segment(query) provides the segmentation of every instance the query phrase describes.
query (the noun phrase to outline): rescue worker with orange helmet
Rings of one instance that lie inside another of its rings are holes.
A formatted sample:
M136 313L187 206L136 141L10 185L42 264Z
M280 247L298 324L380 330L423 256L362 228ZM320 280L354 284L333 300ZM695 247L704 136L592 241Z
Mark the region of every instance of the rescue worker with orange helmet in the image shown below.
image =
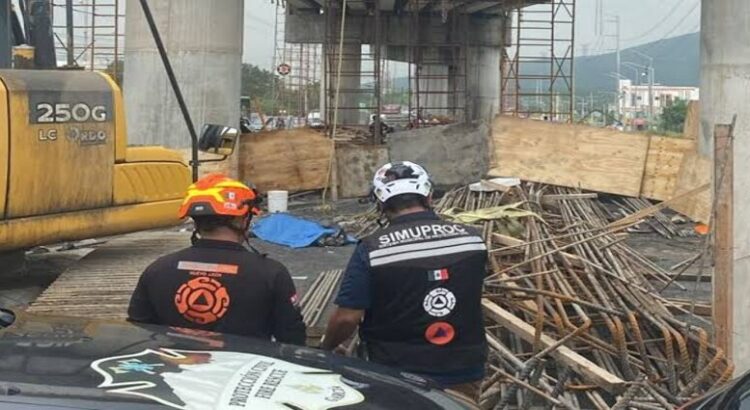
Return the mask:
M297 303L297 293L289 272L281 263L249 250L243 246L252 216L259 213L257 192L244 184L220 174L209 174L191 185L179 211L179 218L191 217L195 224L192 246L162 257L150 265L143 273L131 298L128 313L129 321L204 330L277 340L281 342L303 345L305 341L305 328Z

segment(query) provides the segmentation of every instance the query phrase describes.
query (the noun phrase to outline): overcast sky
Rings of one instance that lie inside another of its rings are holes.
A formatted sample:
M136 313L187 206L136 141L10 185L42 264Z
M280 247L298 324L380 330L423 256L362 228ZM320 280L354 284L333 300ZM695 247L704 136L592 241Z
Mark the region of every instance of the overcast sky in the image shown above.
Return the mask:
M245 0L244 50L243 55L243 62L248 62L267 69L271 67L273 55L274 43L274 23L276 11L276 4L271 4L271 0Z
M700 0L577 0L576 52L581 56L587 51L590 55L612 51L615 46L615 39L608 35L614 35L616 31L615 24L611 22L612 16L619 15L621 19L621 36L623 48L698 31L700 24ZM276 6L268 0L245 0L245 24L243 61L252 63L270 69L274 46L274 22ZM597 2L603 3L603 31L601 35L597 33Z

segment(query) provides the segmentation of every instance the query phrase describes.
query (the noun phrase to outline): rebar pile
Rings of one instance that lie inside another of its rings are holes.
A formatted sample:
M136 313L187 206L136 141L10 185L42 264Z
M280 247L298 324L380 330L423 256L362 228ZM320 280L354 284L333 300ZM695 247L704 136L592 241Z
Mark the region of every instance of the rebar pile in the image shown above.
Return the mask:
M508 235L508 218L486 220L475 224L486 240L490 254L490 266L485 289L486 330L490 348L487 377L482 386L481 407L487 409L521 408L616 409L672 409L732 378L733 367L722 350L711 344L707 330L680 320L685 317L708 328L711 323L689 311L685 303L675 303L659 294L668 285L686 289L674 281L674 276L625 243L626 231L659 211L639 201L626 201L633 207L626 217L616 221L594 194L561 187L525 183L520 186L497 192L473 192L467 186L451 190L434 204L437 212L473 211L521 202L520 207L536 214L511 222L523 226L520 234ZM376 212L356 216L360 237L376 229ZM661 215L651 219L665 237L680 236Z
M674 223L671 219L661 212L656 212L651 216L643 221L649 227L655 232L668 239L679 237L685 237L694 236L692 229L681 228ZM635 198L621 197L616 203L620 209L621 217L633 214L652 205L650 201L640 198Z
M488 220L479 225L490 249L490 272L486 281L484 307L487 314L487 333L491 348L488 376L483 385L482 404L484 408L528 408L532 405L544 404L558 408L636 408L649 409L674 408L699 393L726 382L731 376L733 368L721 350L709 343L709 334L703 329L680 321L668 308L690 313L659 295L659 289L670 280L668 273L624 243L624 229L638 222L609 225L605 212L597 201L572 189L529 184L501 193L476 193L464 188L451 192L438 203L439 210L460 205L467 211L522 200L523 207L539 216L522 218L526 233L516 238L498 233L501 220Z
M301 313L305 324L308 328L312 328L318 325L325 310L329 306L334 293L342 276L343 270L334 270L321 272L304 294L300 301Z
M334 219L335 222L356 238L363 238L371 234L379 228L378 219L379 214L374 205L372 208L365 212L353 215L347 215Z

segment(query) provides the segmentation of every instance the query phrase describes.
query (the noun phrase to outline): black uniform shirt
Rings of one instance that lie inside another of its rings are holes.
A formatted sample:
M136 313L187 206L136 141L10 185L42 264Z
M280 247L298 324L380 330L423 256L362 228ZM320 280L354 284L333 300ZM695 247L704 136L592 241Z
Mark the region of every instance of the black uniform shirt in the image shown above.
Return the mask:
M360 329L360 337L368 346L370 360L428 376L445 386L481 380L484 374L486 347L480 301L487 257L487 252L482 238L471 228L443 221L431 210L403 215L393 219L389 227L378 231L362 241L353 254L345 271L335 303L340 307L365 311L365 319Z
M297 296L294 284L287 270L281 263L249 251L238 243L212 240L199 240L195 245L158 259L144 271L132 296L128 312L130 321L190 328L270 339L272 335L277 341L302 345L305 341L305 328L297 304Z

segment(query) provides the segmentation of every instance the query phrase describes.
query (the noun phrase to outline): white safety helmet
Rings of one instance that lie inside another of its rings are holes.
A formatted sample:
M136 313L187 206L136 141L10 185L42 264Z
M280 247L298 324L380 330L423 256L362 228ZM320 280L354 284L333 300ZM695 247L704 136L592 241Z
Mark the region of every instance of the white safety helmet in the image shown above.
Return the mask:
M408 161L397 162L389 163L381 167L375 174L373 180L373 193L377 200L384 203L389 199L395 196L405 194L416 194L427 197L432 193L432 184L429 176L426 170L419 165Z

